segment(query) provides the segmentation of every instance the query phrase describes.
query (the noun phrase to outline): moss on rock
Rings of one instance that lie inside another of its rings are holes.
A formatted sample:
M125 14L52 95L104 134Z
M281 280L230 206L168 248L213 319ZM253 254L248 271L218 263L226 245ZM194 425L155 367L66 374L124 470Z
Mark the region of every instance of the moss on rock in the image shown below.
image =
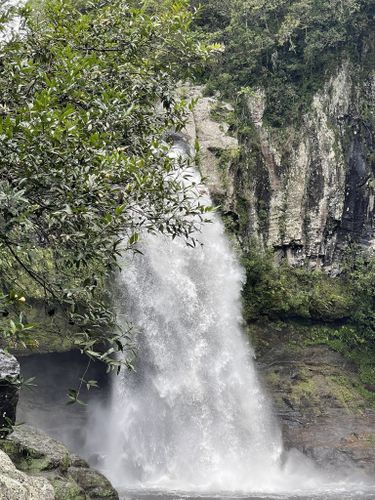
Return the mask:
M55 495L56 500L86 500L87 497L83 489L74 481L70 481L65 478L58 477L50 479L50 481L54 489Z
M64 445L30 426L24 425L16 429L14 433L6 439L0 440L0 449L7 453L17 469L27 474L45 477L53 486L56 500L70 500L99 499L118 500L118 495L108 480L99 472L90 468L85 461L70 453Z
M327 331L317 325L282 322L251 323L248 329L251 335L255 349L258 363L266 385L273 399L275 409L282 424L285 443L287 447L300 449L325 466L330 464L334 467L341 466L352 467L355 463L370 473L375 473L375 449L369 445L375 438L375 410L360 377L358 365L334 349L321 339L327 339Z

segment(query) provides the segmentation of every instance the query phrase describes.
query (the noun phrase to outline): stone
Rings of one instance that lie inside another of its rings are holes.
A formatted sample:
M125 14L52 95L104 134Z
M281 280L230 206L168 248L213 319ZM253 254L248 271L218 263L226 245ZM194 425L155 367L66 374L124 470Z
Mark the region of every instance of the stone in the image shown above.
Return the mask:
M16 428L12 435L0 441L0 448L7 453L17 468L24 473L32 475L37 475L48 480L53 487L56 500L80 500L101 499L118 500L118 494L109 481L99 472L89 467L87 463L76 455L71 453L62 443L53 439L44 433L27 425L23 425Z
M0 351L0 436L4 437L12 431L12 427L15 423L16 419L16 411L19 395L19 387L20 367L16 358L12 355L3 351Z
M118 499L118 495L114 491L110 482L104 476L94 469L79 467L70 467L68 473L68 477L72 478L86 493L90 499L103 499L114 500Z
M84 491L76 482L67 480L62 477L58 477L50 479L51 485L52 483L55 494L56 500L86 500L87 498L86 494Z
M0 450L0 498L3 500L54 500L55 498L54 489L47 479L40 477L36 477L30 476L18 470L7 455L7 454Z
M28 425L18 426L8 440L14 444L18 456L22 456L26 455L27 459L22 464L22 469L29 470L35 467L38 472L57 469L62 473L65 473L70 465L72 460L69 450L61 443L57 441L40 431ZM18 461L17 456L13 456L13 461Z
M187 142L193 146L197 141L199 145L200 171L215 203L219 203L223 206L223 210L231 210L231 199L234 194L233 178L230 174L233 162L237 158L239 151L239 144L237 138L230 133L230 126L226 121L226 117L233 113L234 109L231 105L216 98L203 96L201 87L188 87L184 89L189 99L193 99L196 103L191 112L184 132Z
M265 384L272 399L275 412L281 424L285 446L289 449L296 449L313 459L318 464L325 468L340 469L344 472L361 471L373 477L375 473L375 411L357 388L359 387L358 374L349 361L325 345L304 344L302 339L308 335L307 326L303 327L287 324L283 326L269 323L252 325L252 336L256 346L257 362Z

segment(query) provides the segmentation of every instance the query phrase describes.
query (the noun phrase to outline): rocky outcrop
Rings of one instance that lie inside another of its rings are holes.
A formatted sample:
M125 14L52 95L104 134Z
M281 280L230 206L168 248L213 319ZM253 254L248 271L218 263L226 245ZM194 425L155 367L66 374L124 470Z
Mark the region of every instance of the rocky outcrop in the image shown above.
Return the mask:
M345 61L336 73L313 98L309 111L302 117L299 124L280 129L273 128L264 123L265 97L260 88L247 96L244 109L251 123L252 133L244 138L245 159L238 165L236 191L238 199L245 200L246 216L246 237L256 236L263 246L275 249L281 257L287 257L292 264L309 263L314 266L330 266L349 241L374 247L374 208L375 168L373 152L374 144L374 113L375 79L371 74L365 75L363 69Z
M19 393L20 369L20 365L15 357L3 351L0 351L0 407L1 411L0 416L0 436L4 436L9 433L16 420L16 410L18 401Z
M282 128L271 127L265 120L266 100L265 93L261 88L243 93L242 107L236 110L240 147L227 121L234 109L212 97L202 97L198 88L190 89L190 95L198 99L187 128L187 134L192 142L197 138L201 144L202 170L213 198L221 204L224 210L241 222L240 238L245 247L255 238L265 248L274 249L280 259L287 258L290 263L330 268L338 259L350 241L375 249L375 155L375 79L372 72L345 61L337 71L314 96L308 109L298 122Z
M189 87L184 90L190 100L194 100L195 104L191 112L184 132L187 141L190 145L199 144L198 157L200 169L206 185L215 203L219 203L224 211L230 211L233 204L233 199L235 195L234 173L233 168L240 152L238 140L232 132L229 122L234 113L234 108L228 103L223 102L213 97L207 97L203 96L201 87Z
M0 447L10 458L18 470L17 474L34 476L38 476L41 485L50 484L48 491L52 491L54 496L47 497L41 496L34 498L54 498L58 500L90 500L99 499L118 500L118 495L108 480L100 473L93 469L81 458L69 452L63 444L51 438L42 432L23 424L15 430L10 436L0 441Z
M355 367L348 361L325 345L315 344L309 341L310 328L277 324L251 325L251 334L256 347L258 365L273 401L275 410L282 425L284 441L287 448L296 448L312 458L320 465L347 470L361 470L372 476L375 474L375 409L367 399L363 396Z
M47 479L40 477L30 476L18 470L6 453L0 450L0 496L2 500L54 500L56 497L52 486Z

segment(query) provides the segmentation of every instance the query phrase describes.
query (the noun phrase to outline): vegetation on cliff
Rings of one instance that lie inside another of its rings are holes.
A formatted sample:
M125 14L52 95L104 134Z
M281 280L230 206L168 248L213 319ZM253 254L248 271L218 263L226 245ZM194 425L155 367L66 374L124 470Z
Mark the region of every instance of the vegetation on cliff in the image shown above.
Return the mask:
M359 61L374 30L375 2L371 0L336 0L332 1L322 0L231 0L224 2L209 0L202 2L194 0L193 4L202 3L202 11L199 21L200 27L225 45L226 50L218 64L212 66L208 86L213 90L220 90L227 96L232 96L260 86L266 90L267 106L265 118L273 125L278 126L299 118L302 111L314 93L322 87L322 83L346 56Z
M258 230L266 240L270 222L270 199L273 195L267 169L272 169L272 160L266 166L257 128L249 117L247 97L252 97L258 92L265 95L265 112L261 111L264 136L269 130L270 156L273 145L282 158L273 173L280 183L288 183L288 162L293 161L293 154L289 154L299 136L298 128L310 106L313 96L323 91L324 85L345 61L351 61L359 74L351 75L354 79L365 81L374 69L373 36L375 17L375 3L371 0L350 0L346 1L306 0L231 0L225 3L214 0L203 1L197 28L225 46L222 57L212 65L206 75L208 93L218 92L236 104L236 116L231 116L231 128L238 134L242 148L236 171L239 178L237 189L241 182L247 185L240 194L236 192L235 207L239 220L239 230L245 253L243 261L248 281L244 287L244 309L246 322L267 320L289 322L301 322L312 327L314 335L306 335L308 328L299 330L301 344L306 341L326 344L344 354L357 364L364 384L375 387L374 350L375 339L374 260L373 254L354 244L361 229L354 227L342 246L348 245L346 251L340 254L341 262L335 264L335 272L330 274L301 261L296 268L283 259L277 264L273 248L267 249L253 240L255 229L251 227L251 210L256 211ZM373 144L374 130L373 105L364 94L354 103L354 117L342 117L337 134L338 147L349 158L352 137L363 143L363 157L371 170L373 163ZM279 215L280 240L283 240L283 217ZM336 123L328 123L329 128L335 129ZM249 199L253 196L255 200L251 207ZM315 196L306 191L304 197ZM243 196L247 188L248 197ZM286 202L284 210L289 210Z
M295 340L299 342L300 347L304 345L323 344L340 353L350 360L357 368L363 394L374 403L375 387L375 260L365 252L354 249L354 254L348 250L345 260L342 264L342 273L336 277L331 277L319 269L312 270L307 268L290 266L285 262L277 265L271 252L264 253L258 250L250 250L243 259L247 279L243 289L245 319L249 324L266 321L271 323L280 322L284 328L293 330Z

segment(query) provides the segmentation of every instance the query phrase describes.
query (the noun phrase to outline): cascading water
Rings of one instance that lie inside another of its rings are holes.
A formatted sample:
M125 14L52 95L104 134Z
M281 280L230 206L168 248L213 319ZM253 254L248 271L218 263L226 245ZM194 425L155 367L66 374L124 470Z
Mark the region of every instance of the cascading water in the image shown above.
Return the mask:
M112 476L130 486L139 485L203 489L229 489L248 480L250 470L256 486L262 489L268 481L263 472L279 468L282 450L280 433L271 416L266 399L256 376L252 353L241 332L241 314L240 295L243 276L226 239L223 226L215 216L211 224L206 224L200 237L203 246L194 250L186 246L184 241L148 235L143 238L142 254L128 259L121 276L124 291L123 303L130 315L130 319L140 331L137 340L139 348L136 374L125 373L117 382L114 413L111 424L113 438L110 449L111 463L115 465Z
M148 490L208 492L281 492L319 489L319 475L301 455L295 460L284 453L280 430L273 416L266 396L256 374L253 352L241 329L241 289L243 282L243 272L227 239L222 222L217 215L212 215L212 223L205 224L199 238L202 245L194 250L186 245L184 241L147 234L142 237L141 254L127 256L120 279L119 315L123 314L136 326L138 351L135 371L123 373L115 378L111 409L105 412L105 425L108 431L103 469L117 487Z

